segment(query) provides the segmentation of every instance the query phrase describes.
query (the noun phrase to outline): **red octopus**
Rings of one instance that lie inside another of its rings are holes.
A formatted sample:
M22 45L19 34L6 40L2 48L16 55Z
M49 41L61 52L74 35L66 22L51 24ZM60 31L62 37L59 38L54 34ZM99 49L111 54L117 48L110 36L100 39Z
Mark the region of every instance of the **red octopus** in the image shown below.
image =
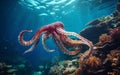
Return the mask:
M56 50L51 50L47 48L45 41L50 37L52 37L55 41L57 45L63 52L68 54L71 55L75 55L79 53L80 53L81 49L82 48L76 49L73 51L68 50L65 46L66 44L66 46L75 47L83 45L83 44L88 46L89 47L89 51L88 55L85 56L84 59L87 58L92 54L93 50L93 46L92 42L91 42L85 38L74 32L69 32L64 30L64 26L63 23L59 22L56 22L45 26L44 26L37 31L34 35L31 40L27 41L23 40L23 34L27 32L32 32L32 30L24 30L20 33L18 37L21 44L25 46L28 46L32 44L31 48L25 51L25 53L27 53L31 51L35 48L39 41L41 34L42 36L42 43L46 51L51 52L55 51ZM79 39L77 40L75 40L67 36L73 36L77 38Z

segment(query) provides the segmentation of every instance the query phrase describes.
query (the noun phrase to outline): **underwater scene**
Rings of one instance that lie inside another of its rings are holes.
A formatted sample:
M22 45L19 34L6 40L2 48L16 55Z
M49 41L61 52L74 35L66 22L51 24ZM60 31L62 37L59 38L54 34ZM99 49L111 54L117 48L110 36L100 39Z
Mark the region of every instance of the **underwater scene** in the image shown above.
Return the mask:
M0 75L120 75L120 0L1 0L0 3Z

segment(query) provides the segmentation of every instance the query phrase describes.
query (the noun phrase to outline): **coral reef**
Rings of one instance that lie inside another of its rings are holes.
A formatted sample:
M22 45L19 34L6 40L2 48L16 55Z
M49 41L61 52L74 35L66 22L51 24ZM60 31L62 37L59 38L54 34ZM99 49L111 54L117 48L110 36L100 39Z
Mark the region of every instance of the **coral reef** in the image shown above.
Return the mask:
M90 26L86 28L80 32L80 36L81 35L90 40L95 44L96 43L99 41L99 36L101 36L103 34L108 33L111 28L114 28L120 26L120 3L119 0L116 6L116 10L110 15L103 17L100 18L92 21L86 24L88 26Z
M101 60L98 58L94 56L91 56L90 58L86 60L85 64L92 68L99 67L97 66L101 65Z
M118 3L116 7L116 11L111 14L111 15L97 19L88 23L87 25L91 26L85 29L81 32L80 33L81 35L90 40L94 43L94 51L92 55L84 61L81 61L81 60L88 52L86 51L82 53L77 56L76 56L70 60L65 60L60 62L63 62L58 64L57 67L51 67L53 68L49 70L53 72L51 75L83 75L120 75L120 0L118 0ZM54 70L58 72L57 74L53 74L54 72ZM75 62L76 64L73 64L73 60ZM62 69L58 67L59 67L62 66Z
M111 42L111 36L107 34L102 34L99 38L99 42L97 43L102 44L104 44L108 42Z
M120 26L119 26L111 29L110 30L108 34L107 33L103 34L100 36L99 37L99 42L94 45L103 45L107 43L119 43L120 41Z
M76 59L75 59L71 61L65 61L64 60L63 65L67 65L63 67L65 67L65 70L63 72L64 75L67 75L72 73L76 71L75 70L79 67L77 66L78 64Z
M58 60L54 61L54 64L49 64L49 66L43 66L45 65L38 66L38 70L33 70L33 69L29 63L24 59L20 57L17 53L17 46L13 51L11 54L11 50L8 50L6 45L2 44L1 43L1 48L3 45L4 49L0 48L0 51L1 55L0 59L4 59L2 60L0 60L0 75L120 75L120 0L118 0L118 4L116 6L116 10L111 15L104 17L99 18L88 23L87 26L90 26L79 33L81 35L88 39L92 41L94 45L93 50L94 48L94 52L90 53L91 55L87 54L89 53L89 50L85 51L82 51L84 52L79 54L75 53L71 52L72 53L67 52L67 54L70 54L67 59L65 59L61 61ZM80 41L79 40L80 44L78 44L77 40L69 38L65 36L61 37L61 35L63 35L62 33L64 32L64 34L68 36L69 34L67 31L66 33L65 30L61 31L58 29L59 30L56 34L57 34L57 36L54 35L55 41L57 41L58 45L61 46L62 44L69 45L74 45L74 47L69 49L72 51L76 50L79 48L75 45L82 45ZM43 35L43 43L46 49L47 49L45 42L50 35L48 36L46 32L45 35ZM86 48L85 49L81 46L80 46L81 49L81 47L85 50L89 48ZM88 55L90 56L85 58L84 56L86 56ZM5 54L4 50L8 51ZM63 46L61 47L65 49L65 47ZM62 34L59 36L59 39L58 36L59 34ZM36 45L38 42L35 41ZM60 42L59 41L59 40L63 42L62 43ZM70 55L74 55L74 56L73 57ZM49 32L48 29L47 31ZM8 56L5 55L7 54ZM15 60L10 60L13 59ZM88 43L90 43L89 41ZM87 45L86 43L85 45ZM89 47L89 45L87 46ZM12 47L14 47L13 45ZM75 55L73 54L77 54ZM48 50L49 52L49 49Z
M54 33L53 32L51 33L49 29L47 30L42 34L43 36L42 38L43 44L47 51L51 52L55 50L51 50L47 49L47 47L45 43L46 40L50 37L53 37L58 46L62 47L64 50L63 52L67 51L66 54L66 58L68 59L63 59L60 61L56 59L56 61L54 61L54 64L47 64L50 66L42 65L38 66L38 70L34 70L30 63L29 63L18 54L18 45L14 42L9 44L9 42L1 43L0 48L0 75L120 75L120 0L118 0L118 4L116 6L116 10L110 15L103 17L97 19L90 22L86 24L88 27L80 32L80 35L84 36L84 37L93 42L94 46L94 52L89 55L91 57L86 57L84 61L82 61L84 57L84 56L88 55L89 52L85 51L84 50L86 50L89 48L84 48L83 45L79 47L80 46L76 46L76 45L81 45L81 42L78 44L78 40L67 37L70 35L69 32L66 31L61 29L62 30L61 32L58 28L56 32L54 29ZM82 48L83 50L83 53L79 54L76 54L79 53L78 49L80 49ZM67 47L73 45L75 47L68 49L70 50L65 50ZM35 47L38 42L40 42L38 40L34 40ZM96 0L88 0L91 1L97 2ZM108 1L106 0L99 0L100 2L103 1ZM70 31L71 35L76 35L71 32ZM85 42L83 38L82 43ZM97 3L93 5L97 5L99 3ZM73 51L77 51L77 53L76 52L74 53ZM63 31L65 36L63 36ZM54 34L54 35L51 36L51 34ZM69 54L68 58L67 55L67 54ZM61 55L61 56L65 58L65 57ZM70 55L74 55L73 57ZM69 51L71 51L71 52L67 52ZM87 44L86 45L89 47ZM12 53L11 51L12 49Z
M118 27L117 27L113 29L110 30L110 35L112 39L113 42L120 42L120 26Z
M120 50L113 50L110 52L111 53L107 55L107 58L110 62L111 61L112 64L110 65L114 68L120 65Z
M60 65L54 65L54 66L50 68L49 75L62 75L63 67L63 65L59 66Z
M66 60L59 63L59 65L54 65L54 66L50 68L49 75L69 75L75 72L78 67L78 62L77 61L79 60L75 59L73 60Z

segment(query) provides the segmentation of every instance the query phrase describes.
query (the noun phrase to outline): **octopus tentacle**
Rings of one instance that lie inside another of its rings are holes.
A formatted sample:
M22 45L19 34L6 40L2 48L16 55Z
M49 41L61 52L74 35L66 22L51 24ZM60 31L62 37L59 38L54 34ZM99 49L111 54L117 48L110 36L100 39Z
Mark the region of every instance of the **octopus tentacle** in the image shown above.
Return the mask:
M29 52L33 51L33 50L37 45L39 41L39 40L40 39L36 40L30 48L24 52L24 54Z
M24 30L21 32L20 33L18 37L19 42L23 45L26 46L28 46L32 44L35 40L33 38L29 41L27 41L23 40L23 34L27 32L32 32L32 30Z
M20 33L18 38L21 44L25 46L28 46L32 44L32 47L23 53L25 53L30 52L31 51L35 48L39 41L39 37L41 36L44 31L45 33L44 35L43 33L42 39L42 43L46 51L51 52L55 51L53 50L48 49L46 44L46 40L52 35L53 38L57 44L60 49L64 52L70 55L74 55L80 53L81 49L82 48L78 49L75 49L75 51L69 51L65 46L65 45L74 47L78 46L78 47L83 44L87 45L89 47L88 54L83 57L83 60L87 59L93 52L93 46L92 42L86 39L78 34L74 32L70 32L66 31L63 29L64 27L62 23L60 22L57 22L44 26L37 31L34 35L31 40L27 41L23 40L23 37L24 33L29 32L33 32L30 30L25 30ZM75 37L79 39L80 40L74 40L68 37L70 35L75 36Z
M74 40L70 38L65 35L62 35L61 41L65 44L69 46L77 46L85 44L84 43L83 41L79 40Z
M57 31L59 34L66 35L71 35L79 39L85 43L86 45L87 42L85 41L89 41L88 40L78 34L74 32L70 32L66 31L61 28L58 28Z
M70 55L75 55L79 53L80 53L81 49L73 51L70 51L66 49L60 39L59 35L55 32L53 32L53 37L55 40L55 41L60 49L64 52Z
M29 52L33 50L37 44L36 40L38 40L42 33L46 31L52 33L56 27L62 27L63 29L63 24L60 22L54 22L56 23L49 24L45 26L44 26L37 31L34 35L31 40L27 41L26 42L23 38L24 33L28 32L32 32L32 30L24 30L21 32L20 33L18 37L19 42L23 45L25 46L29 46L29 45L33 44L31 48L26 51L25 52L25 53Z
M32 38L31 40L27 41L23 40L23 37L24 33L28 32L32 32L32 30L24 30L21 32L20 33L18 37L18 39L22 45L27 46L31 45L32 44L38 39L39 39L39 38L43 32L47 30L48 29L48 25L47 27L45 26L41 28L40 28Z
M85 43L89 48L88 52L89 50L89 54L84 57L83 60L87 59L93 52L94 51L92 42L86 39L78 34L74 32L68 32L62 29L63 28L58 28L57 31L59 34L67 35L71 35L77 37L79 40L80 38L84 45Z
M46 40L52 35L43 34L42 37L42 42L44 49L48 52L54 52L56 50L51 50L47 47L46 42Z

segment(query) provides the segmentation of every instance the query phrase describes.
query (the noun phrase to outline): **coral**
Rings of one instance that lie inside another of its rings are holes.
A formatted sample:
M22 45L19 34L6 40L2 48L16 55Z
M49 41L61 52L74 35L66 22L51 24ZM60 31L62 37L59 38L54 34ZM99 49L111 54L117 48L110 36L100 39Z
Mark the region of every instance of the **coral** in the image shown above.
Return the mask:
M88 23L89 27L83 30L80 34L90 40L94 43L94 48L93 46L94 51L91 56L86 59L84 60L86 61L82 61L84 57L85 56L90 52L87 52L87 51L78 55L79 57L74 58L74 59L78 58L77 59L78 60L73 62L73 58L72 60L65 60L55 68L55 66L53 72L55 73L56 71L59 73L53 74L50 75L54 75L86 75L120 75L120 7L120 0L119 1L119 3L117 5L116 11L112 14L106 17L103 17L95 20ZM63 66L62 69L58 67ZM76 63L78 64L73 64Z
M92 68L93 68L97 67L101 65L101 60L98 58L94 56L89 57L86 61L85 64Z
M68 74L72 74L74 71L75 73L75 71L77 68L76 64L73 63L77 62L77 60L73 60L71 61L65 61L64 60L63 65L65 65L65 71L64 69L63 74L67 75Z
M108 74L106 75L120 75L120 70L118 69L114 69L113 72L108 72Z
M119 1L116 7L116 11L111 14L111 15L104 17L102 17L98 19L96 19L88 23L89 24L86 24L90 26L86 28L80 32L80 34L93 42L94 43L96 43L100 40L98 39L100 35L107 33L108 33L110 28L114 28L115 27L120 26L120 7L119 9L120 5L120 3Z
M67 60L62 62L62 66L63 64L65 68L66 67L73 66L73 65L77 67L77 63L78 65L77 61L79 60L75 59L72 59L74 60Z
M120 26L115 28L110 30L110 36L112 37L112 41L115 42L120 42Z
M77 68L73 74L74 75L82 75L82 71L79 67L78 70Z
M120 26L116 27L112 29L113 28L109 29L109 34L106 33L101 35L99 38L99 42L94 45L95 48L96 46L96 49L101 48L102 49L106 49L106 47L109 47L109 51L118 47L119 47L120 41ZM113 47L112 48L112 46L113 46ZM108 50L108 49L107 48L107 50Z
M114 67L118 66L119 64L120 66L119 62L120 64L120 50L113 50L110 52L111 53L107 55L108 61L109 59L112 63L111 66Z
M106 34L102 34L99 38L99 43L102 44L106 43L107 42L111 42L111 36Z
M107 60L111 62L111 66L110 64L112 71L108 72L108 75L119 75L120 73L120 50L113 50L110 52L111 53L107 55Z
M63 61L63 64L65 68L65 70L63 70L63 74L66 75L73 74L75 72L78 67L78 60L76 59L71 60Z
M107 28L109 27L104 23L99 23L101 24L95 24L97 25L88 27L80 32L80 36L81 35L92 41L94 44L98 42L99 41L99 37L100 35L108 32ZM91 36L92 36L92 37L91 38Z
M102 68L102 63L101 59L95 56L91 56L87 59L85 60L87 61L82 62L80 61L79 69L78 67L72 75L96 75L100 74L104 72L104 68Z
M54 65L54 66L50 68L49 75L62 75L62 72L64 68L63 65L58 66L60 65Z
M49 75L71 75L75 72L78 67L78 63L76 59L72 59L74 60L68 60L62 61L57 65L55 65L50 68Z
M68 74L73 74L71 73L75 72L76 69L78 69L74 66L69 66L71 67L67 67L63 72L63 74L67 75Z

